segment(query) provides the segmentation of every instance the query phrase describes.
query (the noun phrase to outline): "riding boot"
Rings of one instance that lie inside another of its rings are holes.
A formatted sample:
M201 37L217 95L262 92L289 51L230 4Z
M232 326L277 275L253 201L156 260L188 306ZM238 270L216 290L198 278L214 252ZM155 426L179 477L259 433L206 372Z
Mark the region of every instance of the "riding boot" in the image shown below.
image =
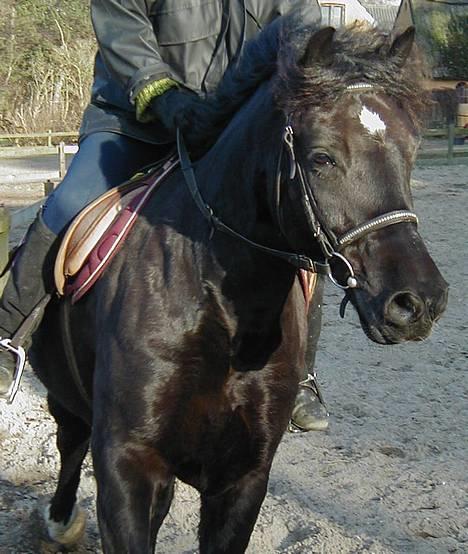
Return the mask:
M25 239L16 254L12 265L11 272L0 300L0 340L6 342L14 336L31 313L35 311L31 324L17 346L21 346L26 352L30 346L32 334L39 324L43 310L37 309L54 289L53 268L59 242L56 235L50 231L43 220L40 212L29 229ZM16 357L9 348L4 345L0 349L0 398L9 396L9 392L14 376L16 364Z
M299 387L291 417L289 428L291 432L319 431L327 429L329 424L329 415L322 396L314 370L315 360L322 323L322 308L325 278L321 275L317 275L313 284L308 312L308 328L309 328L305 367L310 369L304 371L304 380L299 383Z
M309 374L307 378L299 383L299 390L296 397L290 420L289 431L294 432L319 431L326 430L329 424L329 414L326 408L315 374Z

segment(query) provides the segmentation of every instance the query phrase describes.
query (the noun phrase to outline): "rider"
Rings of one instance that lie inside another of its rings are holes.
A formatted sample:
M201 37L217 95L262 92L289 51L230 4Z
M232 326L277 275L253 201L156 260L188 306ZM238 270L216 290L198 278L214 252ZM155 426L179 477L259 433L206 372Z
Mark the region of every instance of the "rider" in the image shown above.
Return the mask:
M28 231L25 241L15 258L11 273L0 302L0 338L11 338L41 300L54 289L52 271L54 260L63 231L82 208L108 189L129 179L142 167L163 158L172 148L179 116L205 93L214 89L224 73L228 64L239 56L244 43L274 19L293 10L299 10L299 17L306 23L320 23L320 11L316 0L213 0L201 2L194 0L91 0L91 14L99 49L96 59L91 102L85 111L80 132L80 145L65 178L50 196ZM326 428L328 415L314 388L314 382L308 381L300 390L296 404L294 423L306 430ZM16 361L10 350L0 349L0 395L5 397L10 387ZM27 349L33 329L28 327L23 345ZM35 317L36 326L40 317Z

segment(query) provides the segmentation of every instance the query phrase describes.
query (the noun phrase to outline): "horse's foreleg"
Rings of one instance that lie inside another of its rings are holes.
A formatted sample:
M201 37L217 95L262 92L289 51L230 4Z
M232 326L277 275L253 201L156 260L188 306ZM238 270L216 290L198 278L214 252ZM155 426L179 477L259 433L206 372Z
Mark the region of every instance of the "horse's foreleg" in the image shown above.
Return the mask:
M166 469L165 465L151 449L129 444L110 445L107 441L100 442L93 434L93 459L98 492L97 497L97 511L103 551L106 554L153 554L158 531L169 509L173 496L174 478Z
M76 505L76 493L79 485L81 466L89 446L90 428L84 421L69 412L49 396L48 400L50 412L57 423L57 446L60 454L61 462L58 484L54 495L51 501L47 506L44 515L49 534L52 539L64 545L75 544L82 537L85 527L85 514Z
M227 554L239 554L245 552L267 489L269 470L252 472L244 477L232 487L222 494L212 496L201 494L201 507L199 532L200 554L212 554L220 552Z

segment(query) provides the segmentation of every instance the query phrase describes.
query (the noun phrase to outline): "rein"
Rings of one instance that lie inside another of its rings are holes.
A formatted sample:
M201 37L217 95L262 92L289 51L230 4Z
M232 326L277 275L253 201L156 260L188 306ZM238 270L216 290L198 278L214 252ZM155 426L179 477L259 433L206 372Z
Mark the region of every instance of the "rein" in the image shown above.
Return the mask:
M292 181L298 178L301 190L301 195L306 217L313 234L323 254L323 261L318 261L301 254L274 249L254 242L225 224L215 214L212 208L204 200L199 190L194 171L183 137L179 129L177 131L177 147L182 171L187 185L193 199L202 214L211 226L211 237L215 230L220 231L246 243L257 250L284 260L297 268L328 276L334 285L344 290L359 287L351 262L339 251L343 248L370 233L398 223L409 222L418 224L418 217L414 212L407 210L399 210L388 212L356 226L338 237L333 232L321 219L319 208L308 179L307 174L296 157L294 146L294 132L288 116L282 139L282 145L277 166L277 218L281 226L279 190L282 178L281 165L284 149L288 153L290 165L289 179ZM334 276L329 262L333 258L337 258L345 265L349 274L345 285L338 282ZM359 83L348 87L351 92L365 88L372 88L367 84Z
M329 275L330 269L329 264L315 261L308 257L300 254L278 250L259 244L247 238L222 222L215 214L213 210L203 199L199 190L191 161L188 154L182 135L178 129L177 134L177 145L181 167L185 180L194 201L202 214L212 227L211 237L216 229L237 239L244 241L252 247L267 254L277 257L291 264L297 268L322 274Z

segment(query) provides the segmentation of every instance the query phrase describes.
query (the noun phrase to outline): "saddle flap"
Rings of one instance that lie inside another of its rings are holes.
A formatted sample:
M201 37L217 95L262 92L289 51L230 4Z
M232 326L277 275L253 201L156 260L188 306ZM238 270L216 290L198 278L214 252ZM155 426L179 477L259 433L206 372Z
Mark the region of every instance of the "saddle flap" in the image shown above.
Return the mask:
M59 295L72 295L72 303L82 297L99 277L132 227L140 211L150 196L163 180L178 164L177 158L172 156L163 162L135 176L129 181L106 192L82 210L70 225L63 239L55 262L54 273L56 288Z
M132 181L119 187L113 188L83 209L73 221L66 233L61 244L55 263L54 274L58 294L63 295L67 278L76 275L90 254L118 214L130 204L134 198L143 192L147 187L146 183Z

